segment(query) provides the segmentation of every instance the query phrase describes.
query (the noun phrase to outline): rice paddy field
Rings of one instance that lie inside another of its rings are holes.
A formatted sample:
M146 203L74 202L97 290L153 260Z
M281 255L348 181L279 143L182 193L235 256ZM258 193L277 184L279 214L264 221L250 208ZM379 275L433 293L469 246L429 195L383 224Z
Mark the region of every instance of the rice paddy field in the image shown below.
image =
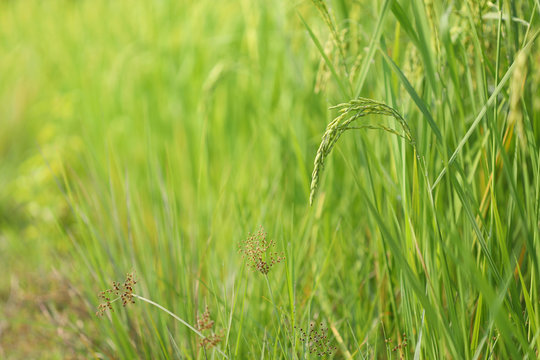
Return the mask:
M428 0L198 1L0 0L0 359L537 359L540 354L540 4L539 0Z

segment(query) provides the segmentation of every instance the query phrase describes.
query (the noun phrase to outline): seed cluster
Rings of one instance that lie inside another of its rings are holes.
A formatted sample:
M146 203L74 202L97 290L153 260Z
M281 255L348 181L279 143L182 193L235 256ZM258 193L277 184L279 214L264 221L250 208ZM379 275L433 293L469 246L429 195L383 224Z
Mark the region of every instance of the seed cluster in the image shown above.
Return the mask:
M197 315L197 323L196 327L199 332L204 333L209 333L209 335L205 335L205 337L201 339L198 346L207 349L211 348L215 346L222 341L222 330L219 334L213 333L212 329L214 325L214 322L211 318L208 305L202 315Z
M112 303L118 300L121 300L124 307L127 305L135 302L133 299L133 288L136 283L135 277L133 273L127 273L126 278L123 283L117 282L112 282L112 288L104 290L99 294L99 298L103 300L103 302L99 304L98 309L96 313L97 316L103 316L107 310L114 311Z
M262 226L256 234L249 233L248 238L240 243L239 251L247 261L248 266L264 275L267 275L275 264L279 263L285 259L283 253L272 252L270 249L275 247L275 242L272 240L267 240L267 234Z
M392 352L395 352L399 350L401 354L401 350L408 346L408 342L407 337L405 333L402 334L403 339L400 343L392 348ZM392 339L387 339L384 341L386 342L388 347L392 341ZM401 355L400 358L403 358Z
M338 348L330 345L330 340L328 337L328 330L324 323L320 323L318 328L315 323L311 323L309 328L306 332L303 328L299 328L295 327L298 331L300 335L300 341L306 344L308 348L309 354L314 354L320 357L332 355Z

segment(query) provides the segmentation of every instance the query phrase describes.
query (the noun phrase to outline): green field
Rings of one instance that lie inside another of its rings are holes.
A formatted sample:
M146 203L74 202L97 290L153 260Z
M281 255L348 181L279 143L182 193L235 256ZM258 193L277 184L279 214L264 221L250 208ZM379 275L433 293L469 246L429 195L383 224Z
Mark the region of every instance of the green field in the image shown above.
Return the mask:
M209 1L0 0L0 359L538 359L540 352L540 1L413 0Z

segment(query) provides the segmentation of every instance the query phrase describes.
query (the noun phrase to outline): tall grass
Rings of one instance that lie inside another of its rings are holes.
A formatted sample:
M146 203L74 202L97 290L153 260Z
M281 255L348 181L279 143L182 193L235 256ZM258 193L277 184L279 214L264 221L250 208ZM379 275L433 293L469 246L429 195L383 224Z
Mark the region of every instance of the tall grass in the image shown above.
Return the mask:
M11 264L21 250L17 235L56 256L42 268L44 273L57 266L84 305L83 312L68 308L69 322L83 321L86 340L77 352L99 358L316 358L315 350L333 358L476 359L536 358L540 347L539 260L540 177L539 158L540 89L538 40L540 5L537 0L488 4L470 1L381 1L375 2L317 1L301 3L251 1L145 2L8 1L0 4L0 77L1 134L7 161L0 182L8 184L1 194L1 240ZM237 246L262 225L284 259L263 275L245 264ZM136 303L95 318L99 292L132 271L137 274ZM207 307L223 336L216 348L199 347L200 336L191 330ZM314 336L327 338L320 349L305 333L314 323ZM28 267L41 255L29 251L23 263ZM22 215L16 220L8 215L15 206ZM33 279L23 268L13 275ZM318 191L310 207L310 191Z

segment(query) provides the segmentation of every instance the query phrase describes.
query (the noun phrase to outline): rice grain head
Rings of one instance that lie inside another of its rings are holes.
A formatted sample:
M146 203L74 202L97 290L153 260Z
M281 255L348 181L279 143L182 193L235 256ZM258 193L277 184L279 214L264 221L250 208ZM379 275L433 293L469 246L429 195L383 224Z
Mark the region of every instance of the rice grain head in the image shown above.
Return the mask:
M338 109L339 115L331 122L327 126L315 157L310 190L310 205L312 205L320 182L320 178L324 168L326 158L329 154L343 132L354 129L373 129L382 130L401 137L407 140L410 144L414 146L414 142L408 125L401 115L393 108L381 102L365 98L359 98L335 106L330 109ZM401 133L382 124L370 125L350 126L354 121L368 115L382 115L391 117L395 119L401 127L403 132Z

